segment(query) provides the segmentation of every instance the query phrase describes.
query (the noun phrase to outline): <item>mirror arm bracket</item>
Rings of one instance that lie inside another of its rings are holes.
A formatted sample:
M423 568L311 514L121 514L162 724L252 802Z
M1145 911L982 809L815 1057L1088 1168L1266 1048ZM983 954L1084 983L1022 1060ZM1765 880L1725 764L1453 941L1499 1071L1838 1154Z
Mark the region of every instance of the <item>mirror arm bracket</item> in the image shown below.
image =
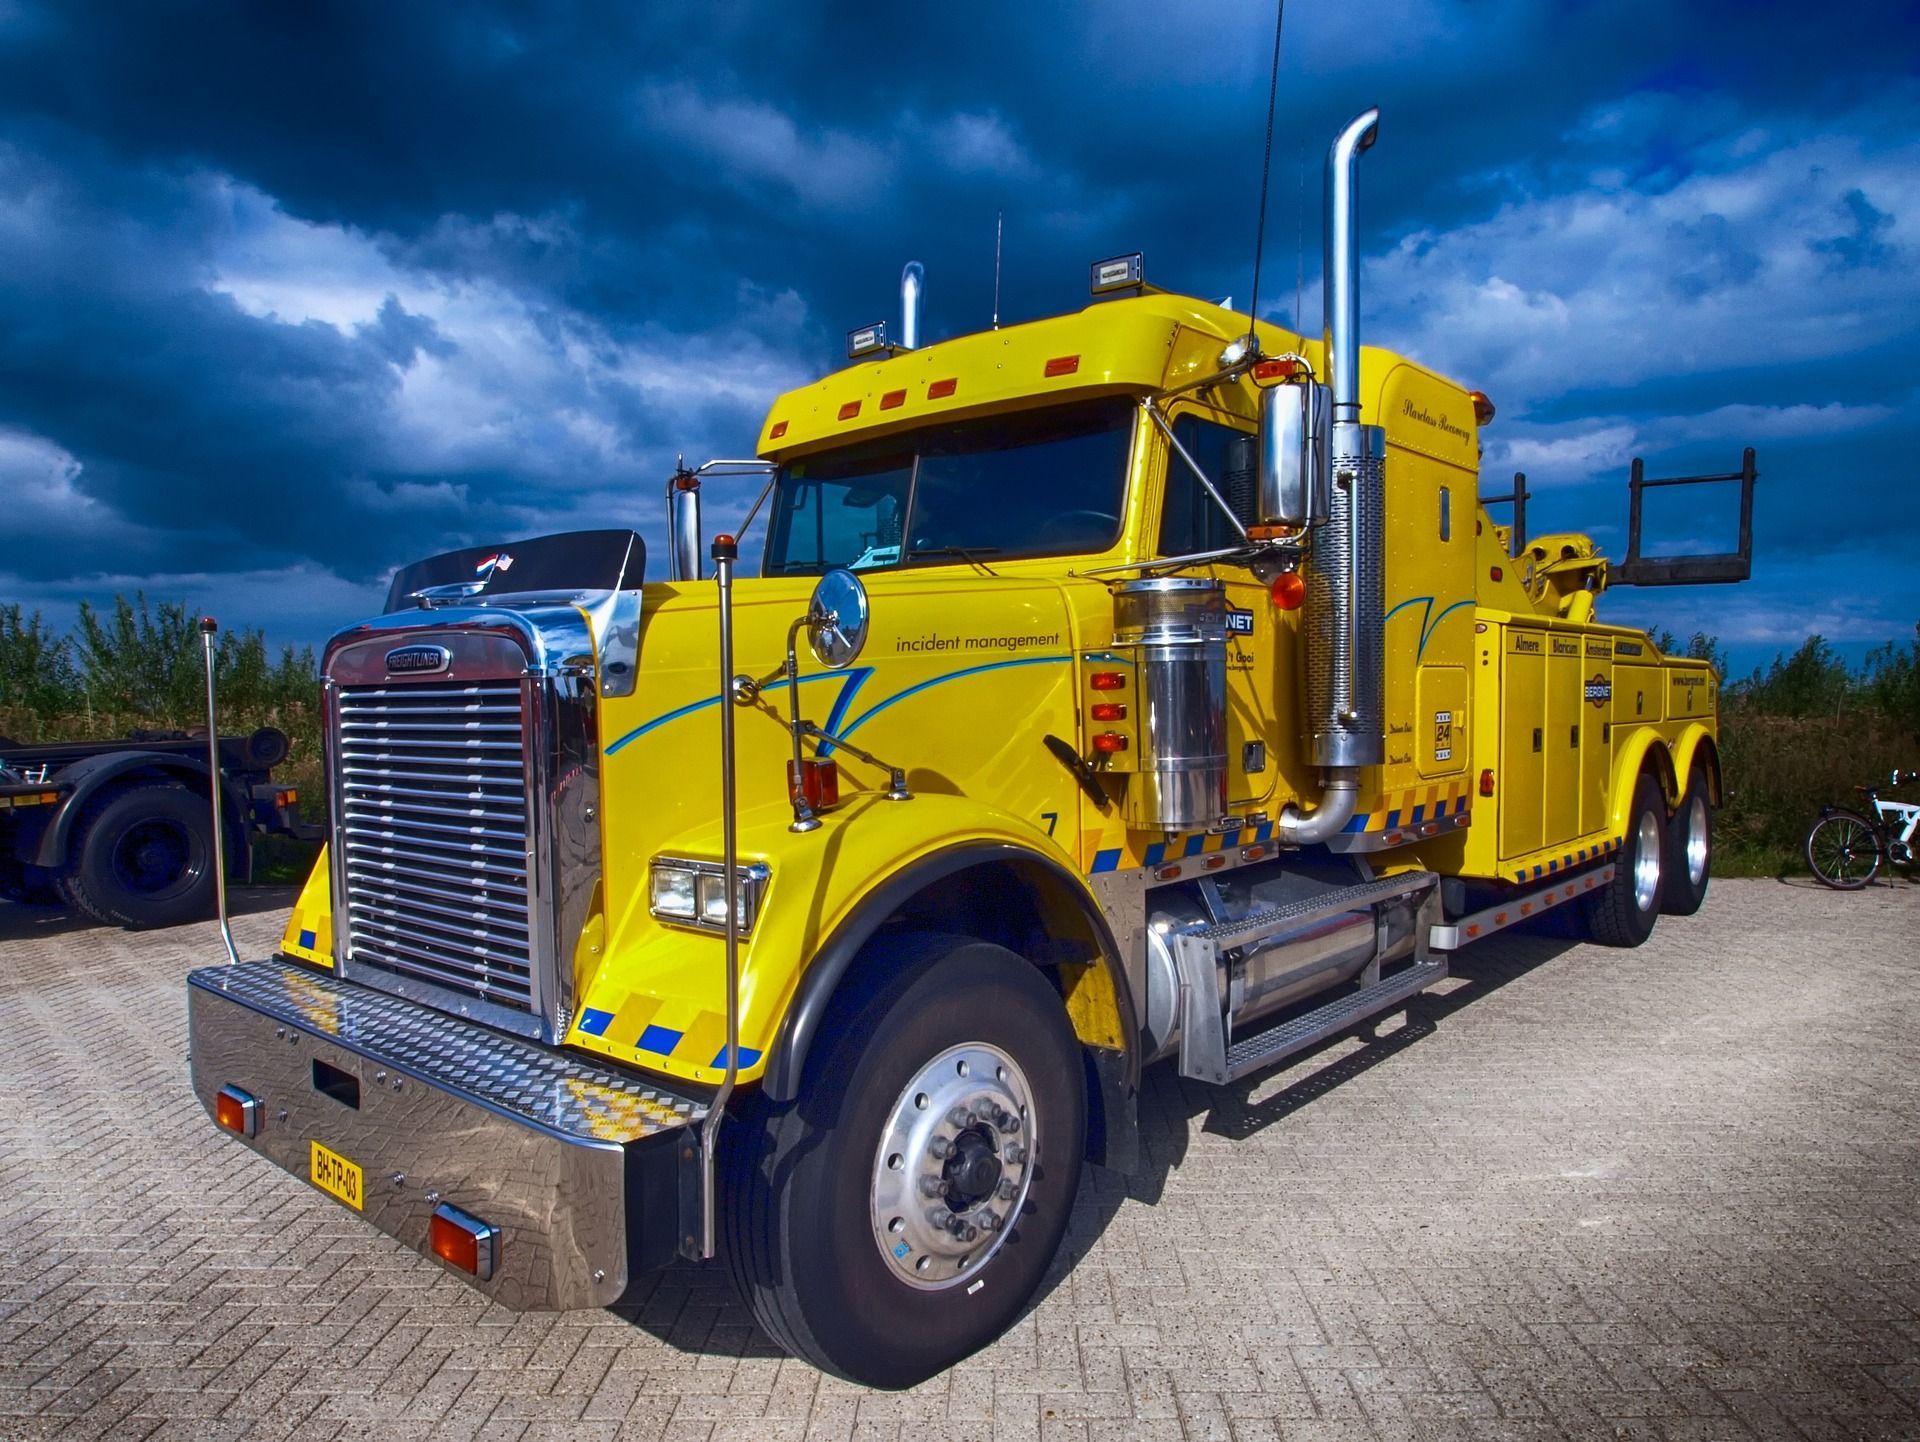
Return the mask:
M1246 529L1191 454L1175 435L1171 426L1152 399L1141 401L1143 409L1161 431L1171 447L1192 473L1242 541L1249 539Z

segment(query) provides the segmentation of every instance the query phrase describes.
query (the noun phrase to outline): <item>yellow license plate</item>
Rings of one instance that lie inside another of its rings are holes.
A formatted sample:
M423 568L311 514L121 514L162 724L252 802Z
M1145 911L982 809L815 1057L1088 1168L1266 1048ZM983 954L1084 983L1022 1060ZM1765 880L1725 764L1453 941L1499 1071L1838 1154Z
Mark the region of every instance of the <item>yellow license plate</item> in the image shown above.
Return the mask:
M311 1144L311 1180L322 1190L357 1210L364 1209L363 1173L361 1167L314 1140Z

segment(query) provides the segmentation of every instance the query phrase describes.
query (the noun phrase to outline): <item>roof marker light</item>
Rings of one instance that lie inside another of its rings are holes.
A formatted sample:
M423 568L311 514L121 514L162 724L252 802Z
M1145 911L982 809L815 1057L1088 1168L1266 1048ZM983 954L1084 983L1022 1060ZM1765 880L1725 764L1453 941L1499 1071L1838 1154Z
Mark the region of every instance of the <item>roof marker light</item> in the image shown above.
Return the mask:
M929 382L927 389L927 395L929 399L937 399L949 397L955 393L957 386L957 378L945 378Z
M1496 413L1495 405L1484 392L1476 390L1469 392L1477 423L1481 426L1485 426L1492 422Z
M853 400L845 403L839 408L838 419L843 421L857 417L860 412L862 403L858 400Z
M1098 295L1142 285L1144 280L1143 252L1136 252L1096 262L1091 267L1091 294Z
M1077 354L1052 358L1045 363L1044 373L1048 378L1077 373L1081 359Z
M884 393L880 401L880 409L885 410L897 408L903 405L906 394L904 388Z
M777 440L785 435L789 427L789 422L784 419L773 424L769 430L769 439Z

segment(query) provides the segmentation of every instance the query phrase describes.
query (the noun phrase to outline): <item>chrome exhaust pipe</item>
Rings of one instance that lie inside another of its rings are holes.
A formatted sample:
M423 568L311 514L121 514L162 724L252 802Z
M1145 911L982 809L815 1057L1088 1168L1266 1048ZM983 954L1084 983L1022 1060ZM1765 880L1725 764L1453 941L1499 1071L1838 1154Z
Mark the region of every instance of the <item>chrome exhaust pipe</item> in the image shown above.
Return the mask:
M1323 797L1311 812L1289 803L1276 822L1282 844L1302 846L1322 843L1341 833L1357 810L1361 768L1384 762L1384 430L1360 423L1358 246L1355 198L1356 159L1377 140L1379 111L1371 107L1348 123L1330 148L1326 174L1323 301L1324 367L1329 385L1331 413L1325 460L1331 474L1327 520L1314 538L1307 572L1305 709L1313 762L1323 771Z
M1314 618L1307 641L1306 693L1312 760L1321 767L1377 766L1384 761L1384 431L1360 421L1358 244L1354 197L1356 160L1377 138L1378 109L1369 109L1349 123L1331 146L1327 162L1323 341L1331 395L1328 453L1331 472L1329 521L1315 541L1308 575L1307 614Z
M920 346L920 318L925 269L919 261L910 261L904 266L901 277L901 316L900 347L909 351Z

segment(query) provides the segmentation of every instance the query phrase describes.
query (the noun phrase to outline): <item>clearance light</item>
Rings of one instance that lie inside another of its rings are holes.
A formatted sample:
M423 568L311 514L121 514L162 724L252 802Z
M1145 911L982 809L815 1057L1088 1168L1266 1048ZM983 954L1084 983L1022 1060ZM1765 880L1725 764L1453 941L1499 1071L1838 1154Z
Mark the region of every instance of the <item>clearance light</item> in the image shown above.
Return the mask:
M1143 285L1143 252L1134 253L1095 262L1091 268L1090 290L1092 294L1099 295Z
M299 799L299 791L295 788L284 788L275 793L275 803L277 807L284 808L297 804Z
M1126 751L1130 742L1125 734L1114 732L1104 732L1094 736L1092 743L1095 751L1104 754L1114 754Z
M258 1132L259 1103L252 1095L234 1086L228 1085L221 1088L215 1097L215 1118L220 1126L242 1137L253 1138Z
M1495 772L1490 768L1482 771L1480 775L1478 789L1481 797L1492 797L1495 793Z
M928 383L927 393L928 399L938 399L950 397L955 394L957 387L957 378L944 378Z
M1503 580L1504 573L1501 567L1495 566L1490 569L1490 579L1495 582L1499 582Z
M883 393L880 403L880 409L885 410L897 408L903 405L906 394L904 388Z
M827 809L838 803L838 774L837 763L830 759L810 758L799 762L799 774L796 781L795 764L791 759L787 764L787 775L790 801L797 801L804 795L805 802L815 811Z
M857 399L844 403L839 409L837 418L843 421L857 417L860 412L862 403Z
M1103 702L1094 704L1090 709L1093 720L1107 722L1126 720L1127 710L1125 703Z
M847 337L847 356L852 359L878 351L889 349L885 322L880 322L848 332Z
M1077 354L1052 358L1045 363L1044 374L1048 377L1056 377L1076 373L1079 368L1080 358Z
M779 440L786 434L790 423L784 419L773 424L769 431L769 439Z
M1283 571L1274 577L1270 587L1271 602L1279 610L1290 611L1300 608L1306 596L1306 584L1297 571Z
M1112 672L1097 672L1090 675L1089 682L1092 689L1098 691L1124 690L1126 679L1124 673Z
M1476 390L1471 392L1469 397L1472 403L1477 423L1482 426L1488 425L1494 418L1496 412L1494 404L1484 392Z
M1303 366L1294 358L1270 358L1259 361L1253 366L1251 374L1256 385L1264 388L1291 380L1304 373Z
M500 1229L450 1204L441 1203L435 1210L430 1221L429 1238L430 1248L434 1255L450 1266L467 1273L482 1281L491 1281L497 1265L500 1246Z

